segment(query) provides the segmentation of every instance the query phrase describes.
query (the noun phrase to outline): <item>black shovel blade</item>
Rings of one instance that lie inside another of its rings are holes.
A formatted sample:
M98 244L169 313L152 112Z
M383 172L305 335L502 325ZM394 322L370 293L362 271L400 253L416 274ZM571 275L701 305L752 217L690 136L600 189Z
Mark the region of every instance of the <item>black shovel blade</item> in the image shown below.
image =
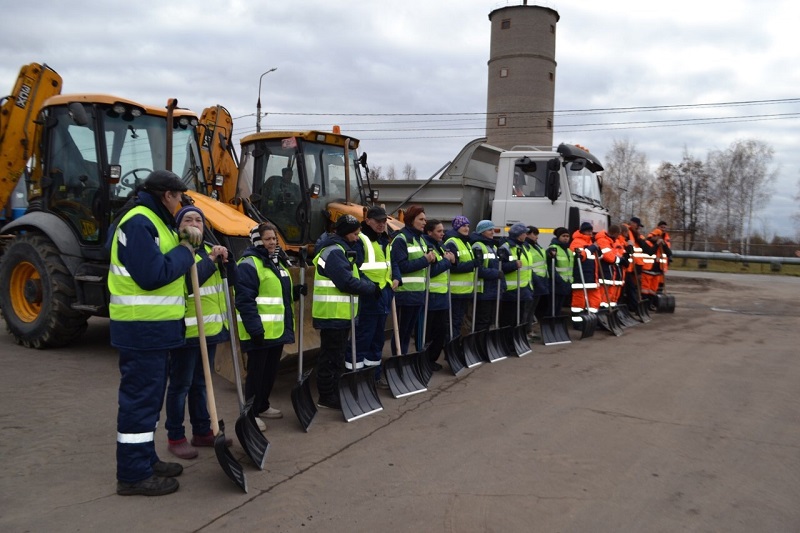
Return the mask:
M606 308L601 308L595 315L597 318L598 323L601 328L610 333L613 334L612 326L610 322L608 311Z
M292 404L297 417L303 428L307 433L317 413L317 408L312 396L309 378L311 370L305 372L301 380L296 383L292 390L291 394Z
M270 443L258 427L255 416L252 410L252 399L246 403L235 424L235 432L240 443L248 456L258 469L263 470Z
M482 364L484 360L479 346L484 344L483 335L484 332L475 332L464 336L462 341L465 363L468 368L473 368Z
M444 350L445 358L454 376L456 376L466 368L466 361L461 337L456 337L445 344Z
M426 386L422 384L417 375L415 367L416 365L414 358L419 356L420 353L427 357L427 352L418 352L410 354L393 356L383 360L382 365L382 371L389 385L390 391L394 398L399 398L427 391Z
M608 311L608 318L609 324L611 328L611 333L616 336L620 336L624 333L617 313L617 309L611 307Z
M226 444L226 438L224 434L224 423L221 419L219 422L219 432L215 435L214 442L214 447L216 456L219 463L226 475L240 488L247 494L247 484L245 475L242 466L233 456L230 450Z
M580 325L581 335L580 340L591 337L593 336L598 324L598 320L597 315L588 311L586 311L579 314L578 317L581 318Z
M371 367L343 373L339 381L339 396L343 414L345 421L350 422L371 415L384 409L379 398L375 384L375 369Z
M487 361L492 363L507 359L507 347L506 342L503 336L505 327L500 329L490 330L487 334L486 341L487 357Z
M515 355L521 357L528 355L532 352L531 346L527 338L527 324L521 324L513 328L513 340Z
M656 294L656 312L667 312L668 304L667 300L667 296L663 294Z
M616 308L617 310L617 314L620 323L623 328L631 327L639 324L640 322L631 316L631 315L626 304L617 304Z
M424 353L425 357L413 357L416 363L415 370L420 381L426 388L428 385L433 375L433 370L430 359L428 355L428 351L429 343L420 353ZM413 353L408 356L415 356Z
M674 313L676 304L675 297L672 295L664 295L665 299L666 299L665 308L665 312L672 313Z
M555 345L557 344L572 343L568 331L569 317L565 315L555 316L543 317L540 321L540 327L542 340L544 345Z

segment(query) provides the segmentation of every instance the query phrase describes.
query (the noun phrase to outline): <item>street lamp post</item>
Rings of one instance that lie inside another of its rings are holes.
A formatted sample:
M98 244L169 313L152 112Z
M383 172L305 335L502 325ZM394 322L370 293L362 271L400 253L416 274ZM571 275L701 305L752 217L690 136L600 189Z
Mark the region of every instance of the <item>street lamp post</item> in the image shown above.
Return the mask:
M261 132L261 86L263 77L267 74L276 70L277 70L277 67L274 67L269 70L261 74L259 81L259 94L257 104L257 113L256 132Z

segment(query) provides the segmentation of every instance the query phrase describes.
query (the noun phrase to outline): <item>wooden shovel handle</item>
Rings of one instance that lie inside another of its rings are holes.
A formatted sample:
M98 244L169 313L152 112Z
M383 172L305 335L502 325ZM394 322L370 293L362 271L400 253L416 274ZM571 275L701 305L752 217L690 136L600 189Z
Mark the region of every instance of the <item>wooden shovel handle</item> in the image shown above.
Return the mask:
M199 281L196 263L193 263L190 272L198 330L199 343L200 347L207 393L207 403L211 421L211 427L214 436L219 435L219 424L217 416L208 352L204 327Z

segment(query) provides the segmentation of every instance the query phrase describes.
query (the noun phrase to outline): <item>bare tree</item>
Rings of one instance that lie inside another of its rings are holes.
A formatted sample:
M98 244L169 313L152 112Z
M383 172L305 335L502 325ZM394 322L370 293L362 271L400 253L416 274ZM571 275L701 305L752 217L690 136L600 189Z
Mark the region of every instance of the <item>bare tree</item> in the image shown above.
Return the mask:
M396 180L397 176L396 171L394 165L390 165L387 171L386 178L388 180Z
M791 215L791 217L794 223L795 239L800 240L800 208L796 212ZM797 189L797 193L795 194L794 199L800 206L800 180L799 178L796 184Z
M383 167L377 166L369 168L368 177L370 181L378 181L384 179L381 173Z
M635 145L627 140L614 140L610 154L606 154L605 163L603 197L603 203L609 208L612 220L626 220L631 216L640 215L652 200L651 188L652 178L645 155L637 150Z
M672 225L683 230L682 237L684 249L692 250L695 243L697 234L702 225L701 218L708 208L709 176L702 161L691 156L685 147L682 161L676 166L667 162L661 164L657 172L658 186L662 193L659 199L661 206L658 210L662 217L670 220Z
M745 253L753 228L753 216L767 204L772 191L772 187L777 175L777 170L770 169L774 153L773 148L762 141L751 139L734 141L727 150L710 152L708 166L715 184L715 197L719 200L717 212L721 225L722 234L728 241L739 238L742 249Z
M409 163L406 163L403 169L402 174L404 179L409 180L415 180L417 177L416 169Z

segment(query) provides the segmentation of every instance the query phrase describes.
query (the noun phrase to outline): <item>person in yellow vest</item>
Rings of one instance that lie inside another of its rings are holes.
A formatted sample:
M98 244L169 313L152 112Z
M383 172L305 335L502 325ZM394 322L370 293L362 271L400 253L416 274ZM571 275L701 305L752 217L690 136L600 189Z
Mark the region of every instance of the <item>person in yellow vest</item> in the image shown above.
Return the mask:
M318 406L333 409L341 409L338 391L351 327L351 309L350 296L371 296L375 299L382 297L383 288L368 278L360 278L356 257L355 245L359 240L361 225L354 216L346 214L340 216L335 223L334 233L326 234L318 241L316 254L313 260L315 271L314 287L312 299L312 316L314 329L320 329L320 352L316 362L317 386L319 394ZM359 298L354 301L356 317L358 312Z
M238 332L242 348L247 354L247 374L245 382L245 397L253 400L253 410L256 415L259 428L264 432L266 425L260 418L282 419L282 411L270 405L270 395L274 385L284 345L295 342L294 327L293 302L305 288L299 286L295 291L289 272L288 258L279 252L276 227L270 223L261 223L251 231L252 245L245 251L238 263L235 295L235 303L238 314Z
M376 367L376 379L380 387L383 383L380 374L380 368L385 337L385 326L394 292L399 284L399 280L393 280L388 248L390 241L387 231L387 213L382 207L374 206L367 211L365 219L361 223L361 228L356 245L362 248L360 255L363 259L359 267L362 278L367 278L381 287L381 295L366 294L359 298L358 328L356 334L356 368ZM345 358L345 367L351 370L352 364L349 344Z
M528 257L529 268L531 273L531 281L530 286L533 292L533 297L524 308L523 320L528 326L527 331L529 341L539 340L539 336L533 332L533 326L540 317L544 316L546 309L549 305L547 296L551 295L551 286L547 266L547 251L538 243L539 229L531 224L528 228L528 233L523 247Z
M508 252L511 269L504 270L505 278L505 289L501 295L500 320L500 327L517 326L517 298L520 298L520 324L523 320L522 311L533 298L533 291L530 285L531 281L530 258L526 252L524 245L528 232L528 227L521 223L515 223L508 229L508 236L500 246ZM519 270L519 286L516 280Z
M186 275L188 295L186 303L186 346L171 350L169 361L169 381L165 400L166 412L165 427L167 431L168 449L175 456L182 459L195 459L198 455L197 447L209 447L214 445L214 437L210 424L210 418L207 407L206 388L198 337L199 333L192 288L191 277ZM217 344L230 339L226 318L226 309L222 279L216 262L220 257L224 262L228 262L228 251L224 246L206 244L197 249L195 256L201 293L201 300L209 361L212 368ZM203 232L205 225L203 212L192 204L182 208L175 217L179 232L191 226ZM187 408L187 400L192 433L191 443L185 438L184 415ZM230 446L230 439L225 439Z
M428 246L423 239L423 230L427 221L424 207L417 205L411 205L405 210L404 217L405 228L399 231L392 241L391 248L391 266L393 271L392 278L401 280L395 296L396 298L399 325L400 349L403 355L407 353L410 340L416 333L418 318L424 302L425 280L425 269L436 260L433 251L428 251ZM392 342L392 352L397 349Z
M154 437L167 383L169 351L185 344L184 318L186 306L184 277L195 261L195 249L202 244L202 232L190 226L177 234L173 214L178 210L186 185L173 172L158 170L151 173L135 194L135 205L121 217L111 237L110 268L108 278L111 345L119 350L120 381L118 403L116 450L117 464L117 494L154 496L172 493L180 487L176 477L184 470L180 464L161 461L155 451Z
M453 336L458 337L461 333L463 319L471 302L474 288L474 272L483 262L476 260L469 240L470 232L470 222L467 217L460 215L454 218L452 222L452 229L446 232L444 245L456 258L456 263L452 265L450 272L451 307L453 323Z
M428 310L426 320L426 336L421 345L429 344L428 354L433 370L442 370L442 365L437 362L445 343L449 338L448 287L449 270L456 261L456 257L453 253L443 246L444 228L442 222L436 219L428 219L424 228L424 237L427 244L433 251L437 260L430 265L429 295Z

